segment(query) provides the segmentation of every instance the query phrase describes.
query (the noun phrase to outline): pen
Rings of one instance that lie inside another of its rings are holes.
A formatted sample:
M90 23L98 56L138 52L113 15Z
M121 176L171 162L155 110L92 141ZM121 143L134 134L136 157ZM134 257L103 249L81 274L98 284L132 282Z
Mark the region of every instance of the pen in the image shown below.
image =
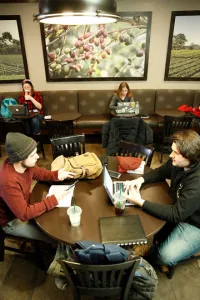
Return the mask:
M67 191L73 187L78 181L77 179L73 184L68 187L65 191Z

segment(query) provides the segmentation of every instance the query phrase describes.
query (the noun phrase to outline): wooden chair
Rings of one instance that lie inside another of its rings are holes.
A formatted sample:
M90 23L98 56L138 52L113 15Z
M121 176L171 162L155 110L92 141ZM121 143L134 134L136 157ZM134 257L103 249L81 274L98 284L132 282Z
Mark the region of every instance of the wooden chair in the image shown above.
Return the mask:
M171 150L171 143L170 136L177 131L186 129L190 129L192 126L193 116L174 117L165 115L164 118L164 125L162 134L161 139L161 157L160 162L162 163L163 156L164 152L170 152Z
M103 297L119 296L121 300L125 300L128 299L128 295L133 279L135 273L140 260L140 259L117 264L109 265L85 265L70 261L64 260L59 261L66 276L68 282L72 289L75 300L81 299L81 295L94 296L105 298Z
M119 150L118 155L125 156L141 157L146 163L146 165L150 167L152 160L154 152L154 147L148 146L150 147L148 147L130 142L122 140L121 139L119 146Z
M73 122L72 120L64 121L49 120L45 120L45 121L47 128L50 139L53 138L64 137L68 136L73 135Z
M4 254L5 250L11 251L17 253L24 255L37 263L38 267L44 270L45 269L45 265L43 259L42 253L41 253L38 241L22 237L18 237L10 235L5 233L1 227L0 228L0 262L4 261ZM19 248L16 248L5 245L5 240L6 238L14 240L17 242L19 242L21 244ZM34 251L33 253L26 251L25 248L27 242L29 242L31 245Z
M20 120L7 120L2 118L1 120L0 118L0 142L3 146L4 145L6 140L6 136L8 132L19 132L24 134L25 132L25 128L24 123ZM0 157L1 155L1 147L0 149Z
M64 137L56 138L52 138L50 139L52 147L53 157L54 160L58 155L63 155L66 157L74 156L78 154L80 155L81 154L85 153L85 135L83 134L79 135L76 135Z
M19 120L10 120L0 119L0 142L1 144L5 144L7 132L18 132L24 134L26 134L25 127L25 125L23 121L18 119ZM41 136L39 135L33 135L32 138L36 140L37 144L38 152L42 152L44 159L45 157L44 147L42 141L40 140ZM1 147L0 149L0 158L1 156Z

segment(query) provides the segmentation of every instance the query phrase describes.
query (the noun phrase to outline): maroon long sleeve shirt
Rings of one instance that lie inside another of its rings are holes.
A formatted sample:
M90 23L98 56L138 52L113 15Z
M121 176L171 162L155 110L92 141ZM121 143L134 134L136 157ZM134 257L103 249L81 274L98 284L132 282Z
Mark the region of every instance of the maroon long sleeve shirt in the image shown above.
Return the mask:
M45 212L51 210L59 203L54 195L47 197L40 202L34 204L30 204L30 191L31 187L32 179L39 180L49 180L58 181L58 171L47 171L46 169L35 166L31 168L27 168L23 174L16 171L12 163L10 163L9 159L6 159L0 169L0 226L6 226L8 222L16 218L17 218L23 221L29 220L38 216Z

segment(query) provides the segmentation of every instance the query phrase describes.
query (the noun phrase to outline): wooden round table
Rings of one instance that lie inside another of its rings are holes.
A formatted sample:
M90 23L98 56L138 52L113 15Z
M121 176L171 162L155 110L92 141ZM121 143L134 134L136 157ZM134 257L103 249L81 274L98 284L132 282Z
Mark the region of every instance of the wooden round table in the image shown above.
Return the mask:
M56 208L36 218L35 219L39 227L47 234L56 239L65 243L72 244L80 240L89 240L99 242L101 242L99 223L99 217L115 216L115 210L103 186L102 175L94 180L80 180L76 185L74 192L74 196L72 200L72 206L74 203L82 208L81 225L78 227L73 227L70 225L69 218L67 214L67 208ZM158 203L171 204L171 199L167 192L169 188L166 182L159 182L161 183L145 184L143 186L141 192L143 199ZM146 213L139 207L126 207L124 213L126 215L138 214L139 215L144 228L145 233L148 238L152 237L155 233L161 229L165 223L165 221L156 218ZM48 183L37 183L32 192L31 199L31 203L38 202L45 198L50 186ZM116 158L114 157L109 158L108 169L116 171L117 167ZM119 180L131 180L142 175L122 174ZM63 184L69 184L72 182L68 181ZM146 171L150 171L150 168L146 167Z
M156 114L157 114L161 116L166 116L164 115L175 117L180 117L185 115L185 112L181 111L177 109L158 109L157 111L156 109Z
M68 121L72 120L72 121L77 119L82 115L78 112L71 112L69 113L64 113L52 114L52 120L61 121Z

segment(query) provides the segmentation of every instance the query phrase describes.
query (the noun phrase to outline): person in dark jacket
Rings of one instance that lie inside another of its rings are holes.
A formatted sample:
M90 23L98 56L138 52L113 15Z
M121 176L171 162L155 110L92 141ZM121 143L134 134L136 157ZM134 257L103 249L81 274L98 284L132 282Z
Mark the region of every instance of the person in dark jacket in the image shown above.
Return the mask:
M103 148L107 148L106 151L106 155L112 155L118 152L119 148L120 140L124 140L133 142L138 144L145 145L153 143L153 131L152 129L143 119L139 118L114 118L110 120L112 121L107 122L103 125L102 132L102 144Z
M154 236L154 244L149 255L150 260L162 266L171 266L175 265L180 261L194 254L200 250L200 199L199 195L200 179L200 137L195 131L189 130L175 132L172 136L172 151L169 159L165 164L140 178L125 183L126 188L129 189L130 194L128 200L140 206L142 210L160 219L167 221L166 225ZM142 199L139 190L142 184L148 182L162 181L167 179L171 179L171 185L169 191L173 201L173 205L168 205L155 203Z

